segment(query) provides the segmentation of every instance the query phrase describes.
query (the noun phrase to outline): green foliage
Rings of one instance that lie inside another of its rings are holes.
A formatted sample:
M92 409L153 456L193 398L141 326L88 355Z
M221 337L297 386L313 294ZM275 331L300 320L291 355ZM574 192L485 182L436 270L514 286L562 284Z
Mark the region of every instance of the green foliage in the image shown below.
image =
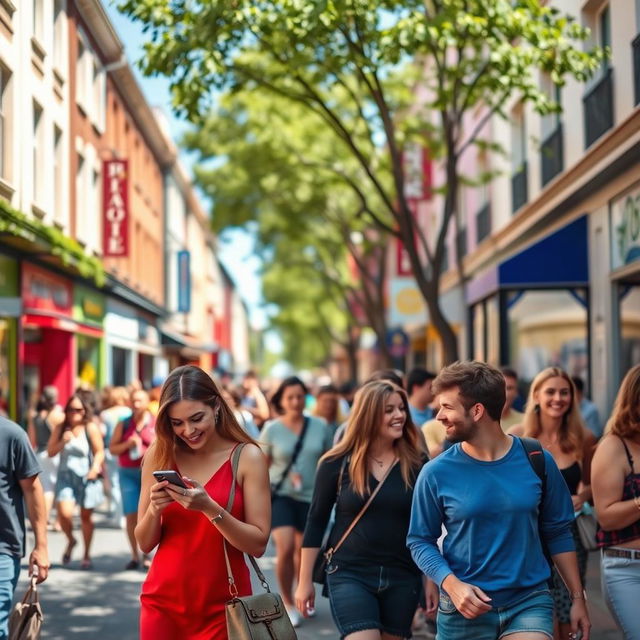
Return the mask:
M478 176L460 176L459 159L471 147L478 144L483 127L495 114L506 118L505 106L512 98L531 103L541 115L560 108L540 87L540 73L549 74L553 82L561 86L569 76L583 82L599 67L605 53L599 50L585 51L581 43L589 35L575 20L539 0L268 0L123 0L119 8L144 24L149 36L141 66L146 74L164 74L171 80L175 110L202 126L215 108L226 108L226 99L242 93L257 98L268 94L284 100L281 119L302 107L314 116L338 158L351 157L349 176L357 176L351 187L370 223L387 232L398 232L407 250L416 281L428 306L431 319L443 342L446 361L457 358L456 338L439 305L439 285L446 237L457 206L459 179L478 181ZM443 183L434 187L444 195L438 226L425 233L415 222L406 199L402 151L409 144L421 144L446 168ZM230 180L244 172L246 180L253 180L262 160L258 152L244 167L228 167ZM263 202L251 192L238 212L240 219L262 208ZM307 190L284 182L289 199L306 201ZM315 144L300 157L302 161L315 164ZM480 114L473 130L465 129L469 113ZM243 133L261 140L265 130L254 129ZM269 133L278 136L279 128L273 125ZM216 101L221 92L226 95L219 105ZM226 131L216 130L224 142ZM283 147L289 142L281 135Z
M103 286L105 279L105 272L100 260L92 256L87 256L82 247L76 240L66 236L57 228L45 225L36 219L27 216L23 213L13 208L3 200L0 200L0 233L6 233L34 244L40 244L53 255L59 258L64 265L73 266L84 278L92 278L99 287Z

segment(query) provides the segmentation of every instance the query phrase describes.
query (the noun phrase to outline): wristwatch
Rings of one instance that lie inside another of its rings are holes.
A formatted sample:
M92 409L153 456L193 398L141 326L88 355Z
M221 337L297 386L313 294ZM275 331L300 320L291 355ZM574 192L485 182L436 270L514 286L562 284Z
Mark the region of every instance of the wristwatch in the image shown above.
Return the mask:
M222 510L217 515L210 518L211 523L213 524L217 524L224 518L225 512L226 511Z

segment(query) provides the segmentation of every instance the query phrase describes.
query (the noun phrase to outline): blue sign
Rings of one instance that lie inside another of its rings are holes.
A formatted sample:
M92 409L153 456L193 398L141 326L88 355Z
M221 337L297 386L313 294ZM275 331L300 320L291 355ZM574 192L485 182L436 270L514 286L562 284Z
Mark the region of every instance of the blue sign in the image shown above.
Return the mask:
M190 252L186 250L178 251L177 257L178 261L178 312L188 313L191 309L191 281L190 258Z
M386 334L386 342L390 355L395 358L402 358L408 353L410 345L410 337L400 328L388 330Z

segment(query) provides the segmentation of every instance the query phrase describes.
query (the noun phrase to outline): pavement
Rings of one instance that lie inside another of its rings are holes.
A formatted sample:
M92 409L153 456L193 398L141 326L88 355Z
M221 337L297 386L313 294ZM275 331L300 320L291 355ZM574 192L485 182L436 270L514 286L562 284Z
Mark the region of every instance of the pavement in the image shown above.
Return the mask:
M81 543L75 547L71 563L63 567L60 562L65 546L65 536L59 532L49 533L49 549L52 566L48 580L38 589L45 618L41 638L53 640L77 640L91 638L126 640L138 640L139 593L145 575L143 571L123 570L129 559L128 544L124 530L109 527L103 515L97 512L93 549L93 570L80 570ZM587 582L589 605L593 626L591 640L622 640L622 634L618 631L600 595L598 555L594 553L590 559ZM338 634L332 620L327 599L321 596L318 588L316 602L316 617L303 621L297 632L299 640L339 639ZM270 544L265 555L259 562L271 587L277 589L273 570L275 565L274 549ZM27 587L26 568L24 564L16 597L21 597ZM419 632L413 635L417 640L432 640L432 635ZM254 593L261 589L258 581L254 579ZM79 525L76 525L78 539L80 539ZM27 544L33 544L30 533Z

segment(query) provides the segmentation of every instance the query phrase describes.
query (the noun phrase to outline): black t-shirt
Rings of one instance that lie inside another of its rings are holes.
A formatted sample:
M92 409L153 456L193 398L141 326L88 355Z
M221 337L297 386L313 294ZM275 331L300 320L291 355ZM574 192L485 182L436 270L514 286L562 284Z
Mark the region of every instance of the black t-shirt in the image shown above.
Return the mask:
M21 557L24 555L25 527L24 519L25 515L22 489L18 481L38 475L41 471L39 463L31 447L26 434L22 428L10 420L0 417L0 553Z
M419 570L413 562L406 545L412 502L413 486L406 488L398 462L393 469L363 516L334 556L336 564L365 565L379 565L406 569L417 574ZM337 495L337 485L343 458L322 461L317 470L314 493L305 529L303 547L320 547ZM343 474L341 491L336 506L335 522L329 537L329 546L336 543L367 501L368 495L361 497L351 487L347 463ZM373 475L369 474L369 485L371 492L379 483ZM419 467L415 472L414 480L420 472Z

